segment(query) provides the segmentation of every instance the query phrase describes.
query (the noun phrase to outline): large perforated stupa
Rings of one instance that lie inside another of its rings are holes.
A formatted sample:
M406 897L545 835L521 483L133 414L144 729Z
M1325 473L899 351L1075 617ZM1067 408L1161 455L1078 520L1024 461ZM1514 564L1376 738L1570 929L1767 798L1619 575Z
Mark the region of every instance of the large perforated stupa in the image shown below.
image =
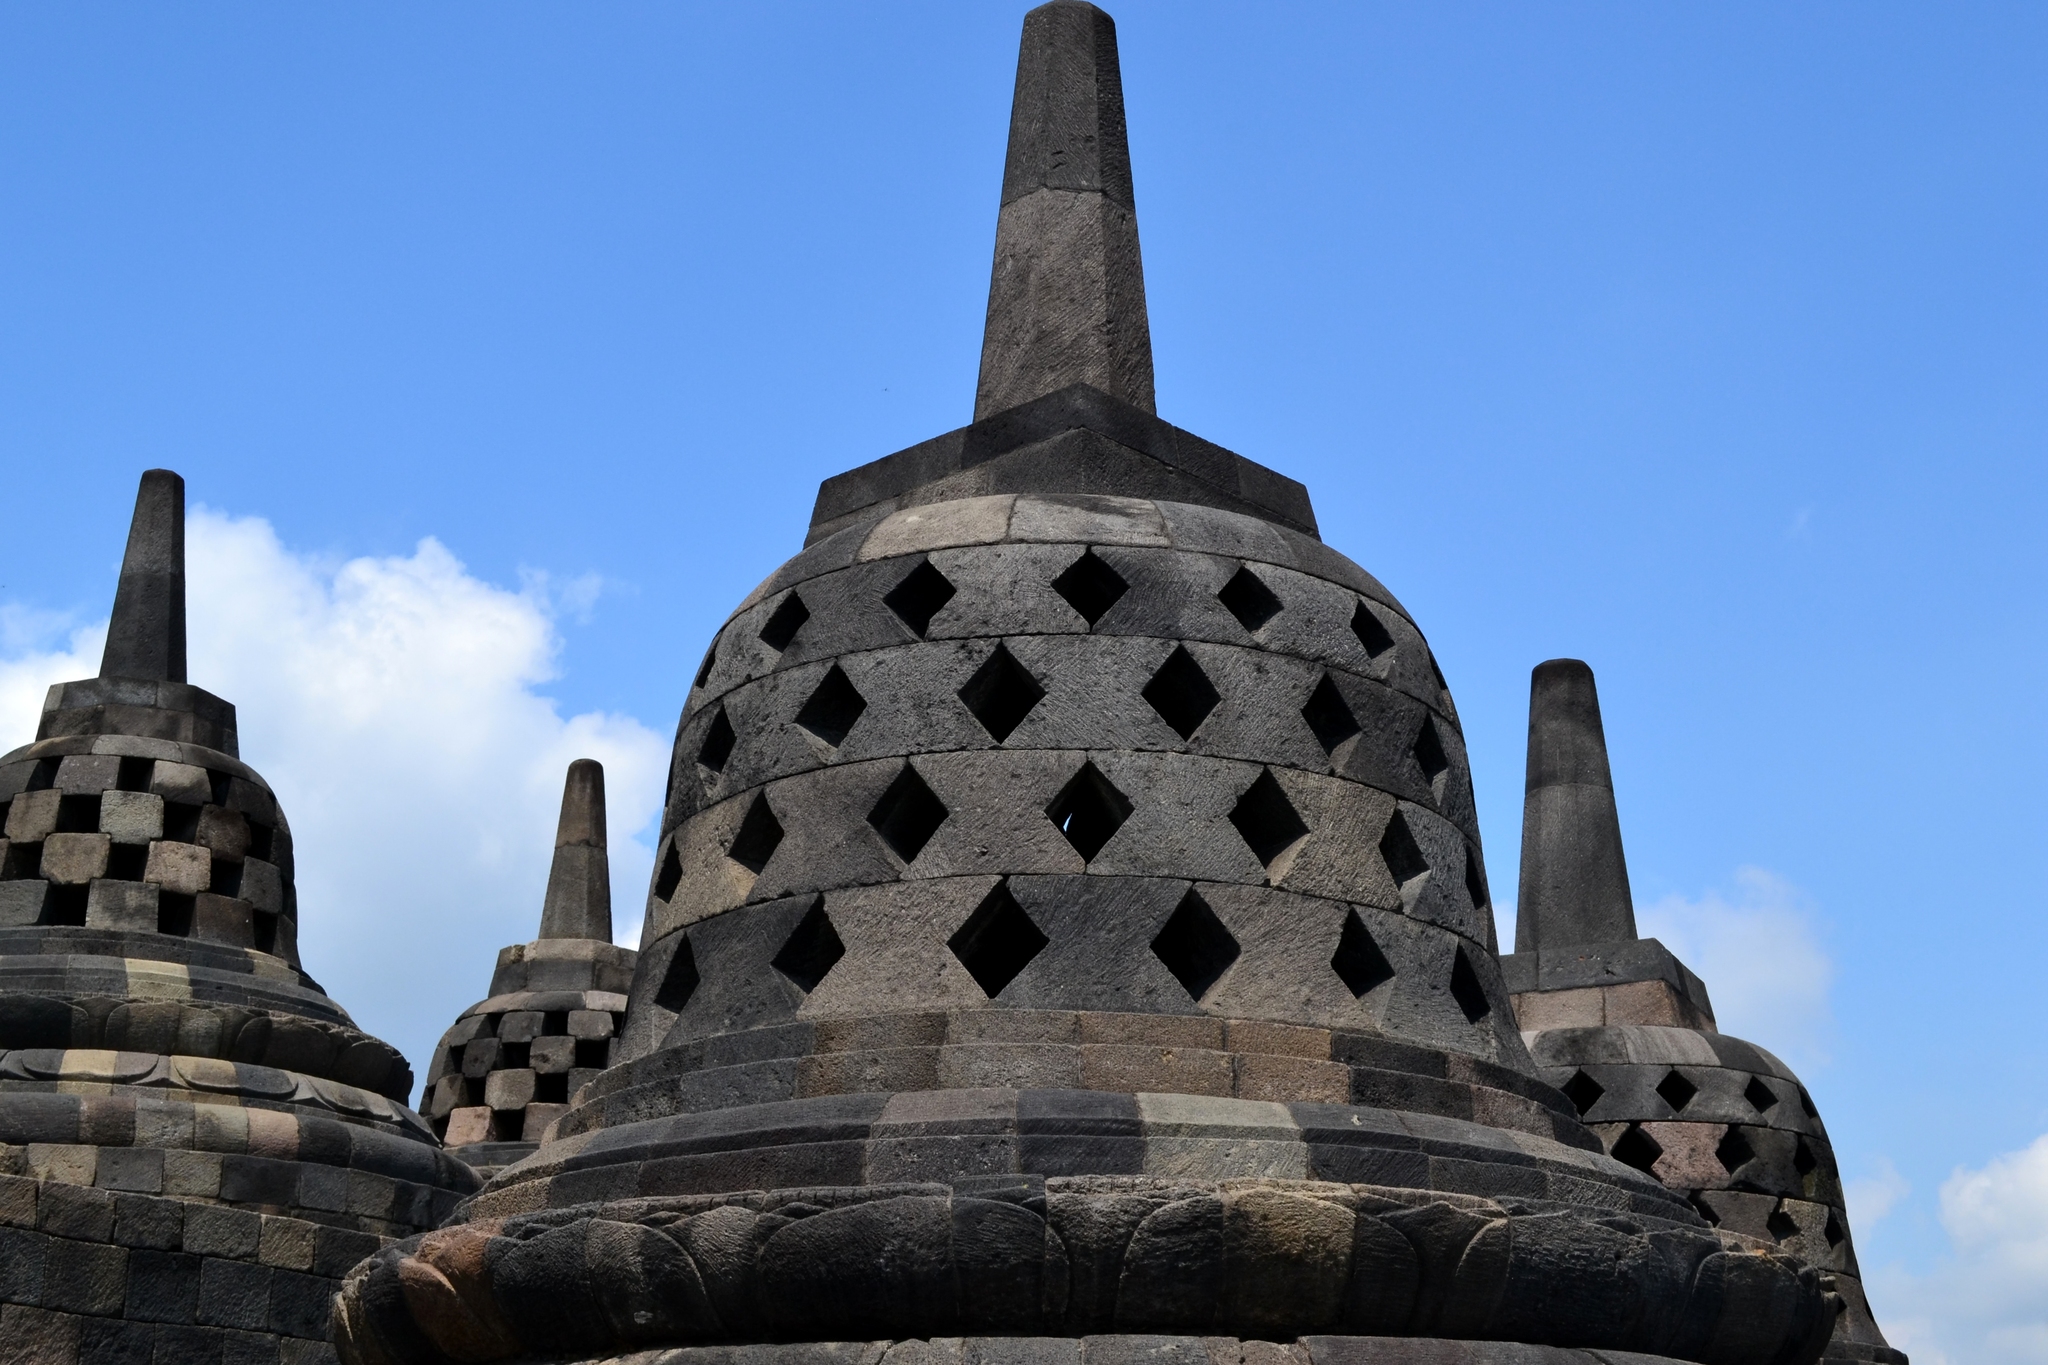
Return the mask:
M1842 1306L1823 1271L1772 1238L1712 1224L1684 1194L1613 1156L1526 1050L1503 981L1458 714L1421 631L1378 580L1321 542L1302 486L1158 418L1113 27L1092 5L1057 0L1025 18L974 422L826 482L806 545L733 612L687 684L639 958L613 1063L443 1230L386 1248L353 1272L337 1307L336 1342L348 1362L661 1360L676 1365L890 1362L1061 1365L1677 1360L1762 1365L1816 1360Z

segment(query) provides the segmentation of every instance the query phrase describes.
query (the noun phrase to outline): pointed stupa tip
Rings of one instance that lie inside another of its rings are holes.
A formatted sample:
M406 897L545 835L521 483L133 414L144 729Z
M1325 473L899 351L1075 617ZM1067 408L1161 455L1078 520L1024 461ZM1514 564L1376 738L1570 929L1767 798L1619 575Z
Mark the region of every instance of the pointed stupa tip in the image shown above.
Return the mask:
M1024 19L975 412L976 421L1074 384L1082 382L1151 413L1155 410L1153 368L1114 23L1108 14L1082 0L1055 0L1030 11Z
M603 769L596 760L580 759L568 765L553 862L545 899L539 938L544 939L593 939L611 942L612 930Z
M184 480L172 470L152 469L142 474L99 676L182 682L187 681L184 543L185 499Z
M1593 671L1582 660L1558 659L1539 664L1532 673L1526 788L1515 948L1517 953L1576 945L1636 940L1637 932Z

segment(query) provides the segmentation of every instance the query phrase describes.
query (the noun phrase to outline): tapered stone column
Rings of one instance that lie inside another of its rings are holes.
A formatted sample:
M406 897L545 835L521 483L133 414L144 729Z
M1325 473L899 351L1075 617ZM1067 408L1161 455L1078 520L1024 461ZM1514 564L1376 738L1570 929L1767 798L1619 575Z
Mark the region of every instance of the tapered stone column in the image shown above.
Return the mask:
M977 420L1081 382L1150 413L1155 410L1153 368L1114 23L1097 7L1077 0L1056 0L1027 14L1020 52L975 413Z
M142 474L103 656L101 676L184 682L187 676L184 550L184 480L171 470L155 469Z
M1636 927L1596 687L1591 669L1580 660L1558 659L1539 665L1532 674L1524 822L1515 951L1533 951L1538 947L1635 939Z
M538 936L542 939L577 939L611 941L612 929L603 768L596 760L580 759L570 765L565 782L554 857Z

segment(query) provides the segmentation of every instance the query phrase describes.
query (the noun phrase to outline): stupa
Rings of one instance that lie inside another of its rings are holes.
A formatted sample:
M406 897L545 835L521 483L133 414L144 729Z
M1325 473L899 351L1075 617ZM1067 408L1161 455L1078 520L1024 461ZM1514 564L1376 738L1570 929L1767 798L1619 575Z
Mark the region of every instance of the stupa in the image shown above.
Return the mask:
M1525 1049L1502 978L1459 718L1423 634L1380 582L1322 542L1302 485L1158 418L1114 28L1093 5L1057 0L1025 17L974 422L825 482L805 548L738 606L689 680L618 1060L578 1093L535 1153L499 1171L446 1228L383 1250L352 1272L336 1307L336 1346L355 1365L456 1361L1238 1365L1663 1360L1791 1365L1820 1355L1840 1305L1820 1271L1772 1239L1712 1226L1684 1196L1610 1155Z
M501 950L486 999L466 1009L437 1045L422 1105L437 1134L456 1155L484 1177L534 1152L549 1124L567 1110L567 1099L606 1066L625 1012L636 953L613 945L603 768L593 759L571 762L566 776L554 855L537 940Z
M1610 1153L1682 1194L1715 1226L1774 1242L1828 1273L1845 1303L1824 1359L1904 1365L1906 1355L1890 1348L1869 1310L1854 1253L1836 1160L1817 1108L1794 1072L1764 1048L1718 1032L1705 984L1659 941L1638 937L1594 675L1580 660L1552 660L1533 670L1516 950L1502 962L1529 1048L1545 1079L1558 1086Z
M0 1215L0 1355L33 1362L307 1362L328 1359L329 1303L343 1273L378 1245L437 1226L478 1182L406 1105L413 1073L394 1048L362 1032L299 964L292 833L269 785L239 758L235 707L186 681L183 480L168 470L143 474L99 677L52 687L34 741L0 759Z

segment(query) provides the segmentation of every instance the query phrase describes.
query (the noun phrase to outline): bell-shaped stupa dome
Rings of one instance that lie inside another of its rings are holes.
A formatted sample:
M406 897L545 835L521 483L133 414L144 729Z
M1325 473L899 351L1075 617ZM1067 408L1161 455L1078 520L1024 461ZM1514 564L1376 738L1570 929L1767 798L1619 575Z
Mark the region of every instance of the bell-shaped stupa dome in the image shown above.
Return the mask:
M1792 1070L1765 1049L1718 1031L1705 984L1659 941L1638 936L1594 675L1582 661L1560 658L1533 671L1516 952L1503 960L1518 1016L1542 1075L1561 1090L1611 1154L1683 1194L1715 1226L1773 1242L1828 1272L1845 1305L1823 1359L1903 1365L1906 1357L1886 1343L1864 1296L1835 1155L1812 1098Z
M361 1030L299 965L292 835L271 788L238 755L234 706L186 681L183 479L155 469L142 477L100 677L53 686L34 742L0 759L0 1173L10 1209L1 1253L11 1343L36 1360L278 1359L282 1338L301 1360L327 1338L328 1304L344 1271L379 1245L438 1225L477 1181L406 1105L413 1075L399 1052Z
M611 1063L637 954L613 944L603 768L596 760L581 759L569 764L538 939L500 950L487 998L465 1009L437 1045L421 1107L448 1147L483 1176L532 1153L571 1095Z
M1836 1307L1812 1269L1766 1242L1717 1232L1679 1195L1608 1155L1524 1050L1503 986L1459 720L1423 635L1380 582L1322 543L1301 485L1157 418L1113 25L1093 5L1057 0L1026 16L974 423L826 481L807 544L731 614L688 685L619 1061L578 1093L537 1153L499 1172L452 1225L360 1266L340 1302L337 1342L349 1360L593 1360L660 1345L710 1365L739 1342L762 1364L859 1357L984 1362L1534 1360L1470 1341L1613 1348L1699 1361L1802 1361L1818 1353Z

